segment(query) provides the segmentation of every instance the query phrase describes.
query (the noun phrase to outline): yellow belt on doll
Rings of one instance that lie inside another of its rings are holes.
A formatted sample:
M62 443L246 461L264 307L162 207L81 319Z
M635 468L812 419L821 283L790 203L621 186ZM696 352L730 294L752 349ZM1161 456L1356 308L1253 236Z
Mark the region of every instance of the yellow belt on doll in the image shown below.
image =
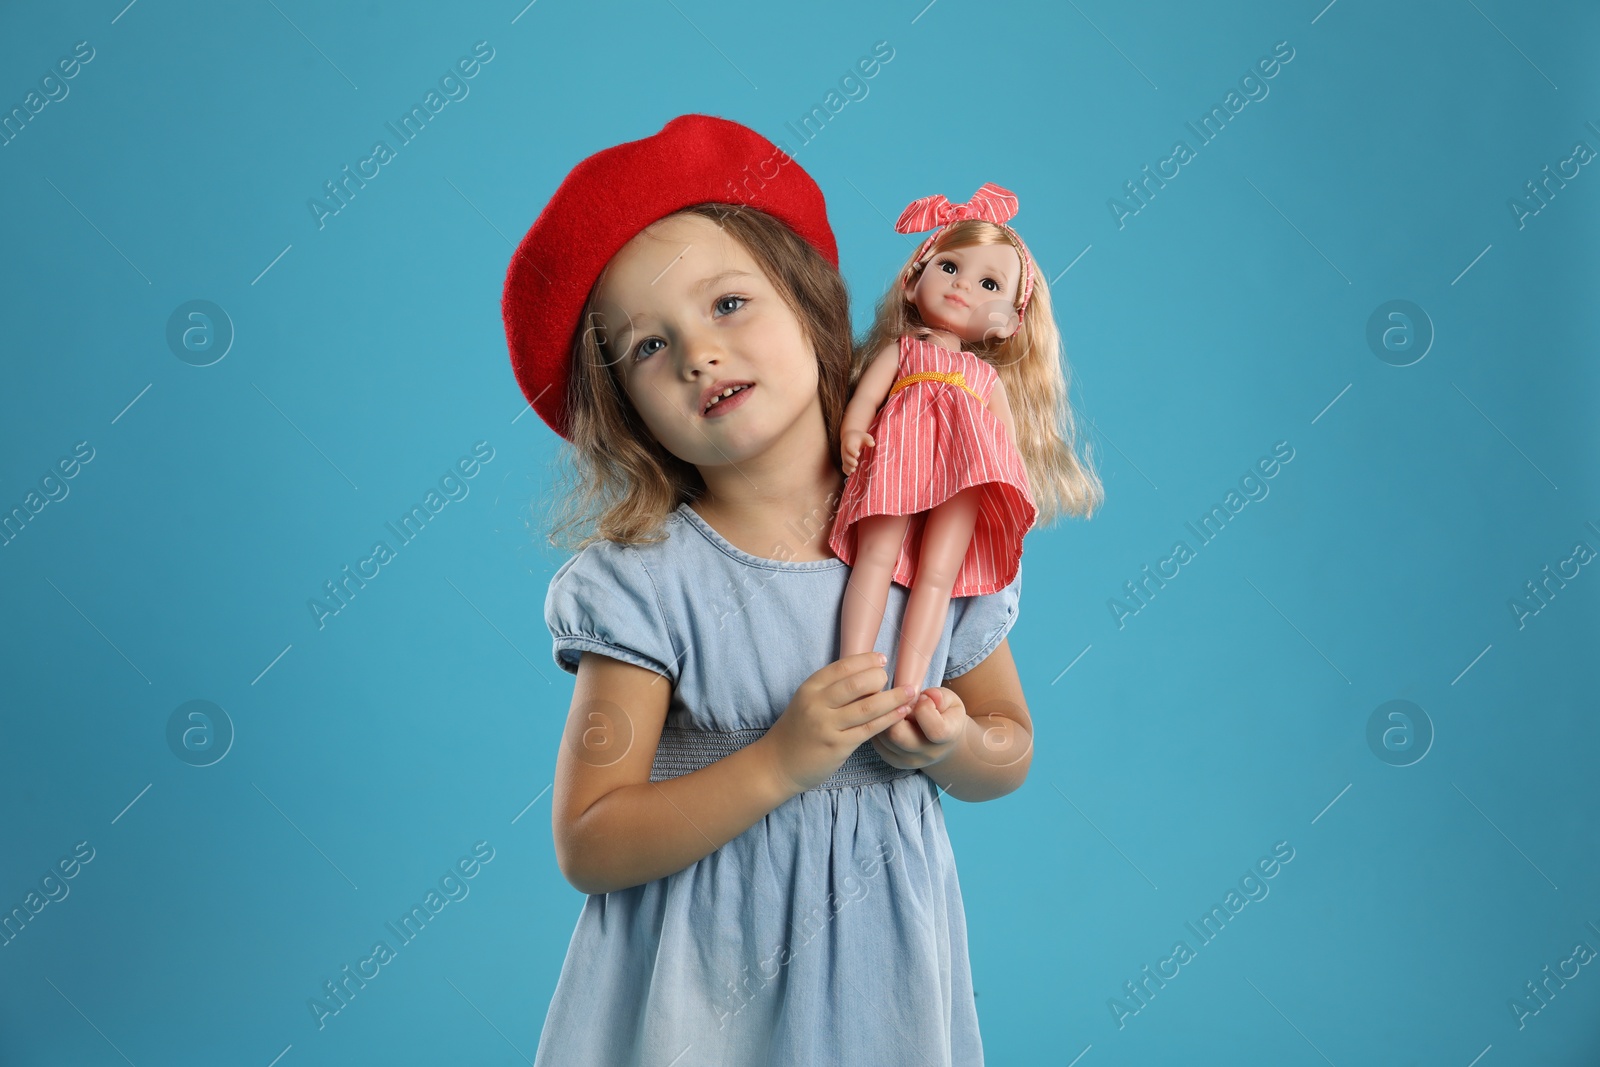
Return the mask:
M966 384L963 372L959 371L948 372L932 371L923 371L904 376L895 382L888 395L892 396L901 389L921 381L937 381L956 386L966 390L979 400L983 399Z

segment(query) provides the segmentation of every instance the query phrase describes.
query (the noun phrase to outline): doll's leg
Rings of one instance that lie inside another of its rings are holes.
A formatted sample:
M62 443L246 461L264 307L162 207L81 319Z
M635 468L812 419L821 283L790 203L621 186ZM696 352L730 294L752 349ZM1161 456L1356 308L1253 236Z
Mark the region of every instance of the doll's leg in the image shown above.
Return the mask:
M858 521L856 558L851 570L841 608L841 637L839 658L872 650L881 626L893 573L910 516L868 516Z
M979 510L982 488L975 486L962 491L930 511L927 516L915 579L905 611L896 662L895 685L922 686L946 619L954 582L968 549Z

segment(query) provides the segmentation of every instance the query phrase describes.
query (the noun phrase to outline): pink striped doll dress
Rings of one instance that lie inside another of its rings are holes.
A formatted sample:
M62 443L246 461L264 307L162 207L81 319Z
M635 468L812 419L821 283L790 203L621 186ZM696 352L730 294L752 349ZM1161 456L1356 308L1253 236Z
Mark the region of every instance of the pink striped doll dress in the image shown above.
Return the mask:
M984 486L973 535L951 591L953 597L991 594L1011 584L1019 568L1024 536L1036 520L1037 508L1029 490L1025 466L1003 422L985 406L998 376L992 366L972 352L954 350L908 335L901 335L897 380L868 430L876 444L863 450L859 464L847 480L830 539L830 547L846 564L855 562L858 520L872 515L914 515L900 549L891 581L910 588L915 579L926 512L970 486Z

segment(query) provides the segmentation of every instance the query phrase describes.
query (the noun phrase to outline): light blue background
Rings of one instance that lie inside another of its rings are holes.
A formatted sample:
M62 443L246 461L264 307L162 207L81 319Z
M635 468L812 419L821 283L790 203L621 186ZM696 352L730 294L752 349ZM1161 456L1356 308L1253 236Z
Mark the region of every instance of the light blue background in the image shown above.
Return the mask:
M549 481L555 438L524 405L509 368L497 302L513 246L572 163L689 111L723 114L784 142L826 192L859 327L908 249L888 223L912 197L998 182L1020 194L1018 226L1051 279L1086 437L1108 493L1102 512L1029 535L1023 614L1011 640L1036 724L1037 753L1025 787L990 804L945 801L966 898L979 1009L990 1063L1592 1064L1600 1053L1600 972L1590 963L1520 1028L1508 1002L1583 942L1600 949L1595 702L1598 575L1587 566L1521 627L1507 603L1582 542L1600 550L1594 410L1599 166L1588 164L1520 228L1507 202L1583 142L1600 150L1595 5L1476 1L1192 4L722 3L214 4L112 0L0 11L0 108L9 112L80 39L96 56L0 153L5 332L0 507L9 512L81 440L95 456L0 555L5 604L0 910L11 910L79 840L96 855L0 955L0 1060L7 1064L509 1064L531 1057L581 897L561 878L552 852L548 793L571 682L552 665L541 603L557 564L529 507ZM320 1031L306 1004L481 839L495 855L420 936ZM346 608L319 630L306 605L481 440L495 458ZM321 230L306 205L481 40L495 58ZM1283 40L1295 58L1122 229L1106 205ZM1280 840L1295 858L1121 1029L1108 1005ZM224 760L195 769L168 750L167 719L194 698L222 705L238 732ZM238 334L221 362L195 368L167 348L168 316L194 298L222 306ZM1393 298L1416 302L1437 331L1425 359L1396 368L1366 345L1368 316ZM1421 762L1396 768L1367 746L1367 719L1392 698L1419 704L1437 734ZM1186 530L1281 440L1295 458L1204 548ZM787 131L881 40L894 58L805 145ZM1107 604L1182 538L1198 555L1121 628Z

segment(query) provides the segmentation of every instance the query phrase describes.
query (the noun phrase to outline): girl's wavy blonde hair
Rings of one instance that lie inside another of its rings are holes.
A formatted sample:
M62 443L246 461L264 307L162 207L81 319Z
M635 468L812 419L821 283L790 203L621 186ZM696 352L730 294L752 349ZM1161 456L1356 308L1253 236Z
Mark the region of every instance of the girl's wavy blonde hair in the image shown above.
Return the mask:
M1063 362L1061 337L1052 312L1048 286L1035 265L1032 293L1018 329L1008 340L968 342L969 349L994 366L1002 380L1016 426L1018 450L1026 466L1031 493L1039 509L1038 524L1045 525L1064 513L1089 517L1104 498L1104 490L1086 454L1080 463L1075 450L1075 424L1068 398L1068 381ZM985 220L969 219L950 224L939 236L923 262L917 262L915 251L898 273L895 285L879 300L872 326L854 355L849 384L852 392L867 364L883 346L896 343L903 334L922 334L929 330L904 287L914 285L924 269L943 251L981 245L1007 243L1024 256L1008 229Z
M569 439L557 458L559 483L551 498L548 542L574 551L600 540L637 544L663 541L662 523L679 505L699 497L706 487L697 469L656 443L626 396L615 371L617 356L608 350L595 305L603 270L587 298L572 345L567 397ZM837 466L840 426L847 397L852 337L847 287L836 269L788 226L769 214L737 204L705 203L673 213L697 215L713 221L748 252L796 316L818 359L818 390L832 460Z

